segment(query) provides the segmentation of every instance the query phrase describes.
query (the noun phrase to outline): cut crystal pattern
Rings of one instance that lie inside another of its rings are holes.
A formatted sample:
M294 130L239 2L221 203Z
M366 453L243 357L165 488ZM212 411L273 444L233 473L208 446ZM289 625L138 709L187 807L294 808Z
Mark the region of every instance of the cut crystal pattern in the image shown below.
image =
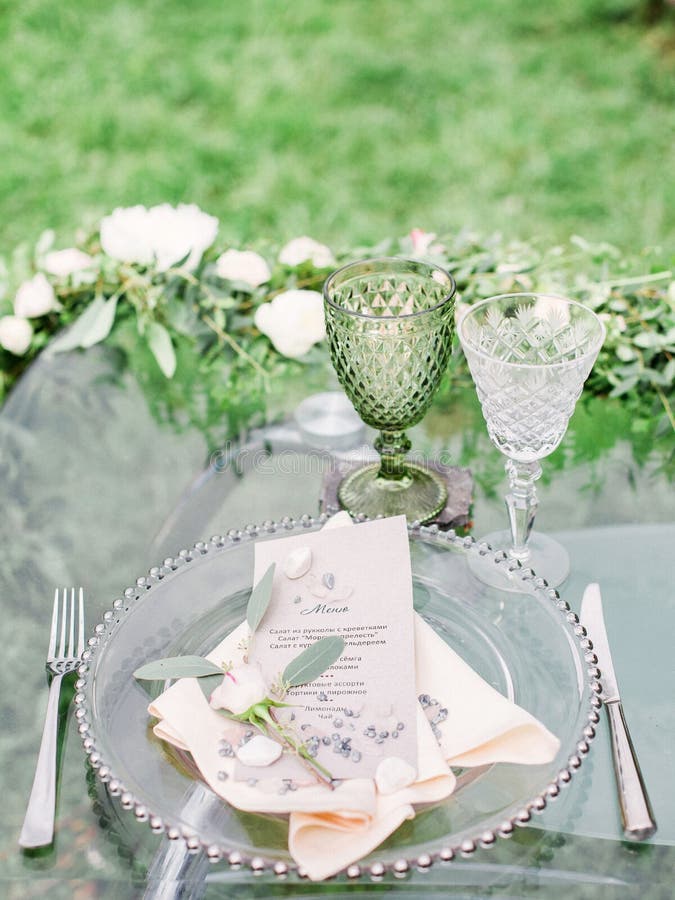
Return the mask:
M335 289L331 296L332 303L326 305L326 324L332 359L340 382L363 420L370 426L391 431L403 430L419 421L427 410L450 359L454 326L454 303L446 298L451 290L451 283L408 273L404 277L374 273L351 279Z
M551 453L561 441L576 403L597 356L604 334L596 316L581 305L554 297L534 295L523 299L502 297L468 311L461 324L460 339L475 383L490 437L496 447L512 459L523 462L539 459Z

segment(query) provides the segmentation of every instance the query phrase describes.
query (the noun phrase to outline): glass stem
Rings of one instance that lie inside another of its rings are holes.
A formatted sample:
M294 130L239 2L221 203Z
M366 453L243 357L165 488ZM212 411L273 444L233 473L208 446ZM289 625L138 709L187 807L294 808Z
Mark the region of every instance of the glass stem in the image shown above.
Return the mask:
M528 561L530 553L527 543L533 526L538 506L538 501L535 483L542 473L541 467L537 461L528 463L518 462L508 459L505 466L509 481L510 490L505 499L509 518L512 540L512 546L507 553L522 562Z
M408 472L405 462L405 456L410 449L411 443L404 431L381 431L375 442L375 448L381 456L380 470L377 477L390 481L400 481L408 477Z

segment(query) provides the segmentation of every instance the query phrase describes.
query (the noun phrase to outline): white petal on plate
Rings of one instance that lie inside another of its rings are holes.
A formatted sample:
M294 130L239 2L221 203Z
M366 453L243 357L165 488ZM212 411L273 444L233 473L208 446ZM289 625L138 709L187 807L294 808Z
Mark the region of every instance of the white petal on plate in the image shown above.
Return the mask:
M296 579L301 577L309 571L312 561L312 553L309 547L303 546L297 548L289 554L284 564L284 574L291 579Z
M240 747L235 748L235 752L238 759L243 765L258 767L263 767L268 766L275 762L282 755L282 748L279 743L263 735L256 735Z

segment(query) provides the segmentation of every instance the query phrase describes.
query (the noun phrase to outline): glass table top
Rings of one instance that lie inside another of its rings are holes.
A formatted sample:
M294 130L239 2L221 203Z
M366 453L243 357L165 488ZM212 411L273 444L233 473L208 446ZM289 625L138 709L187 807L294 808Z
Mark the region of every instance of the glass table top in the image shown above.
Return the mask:
M236 885L237 896L320 895L327 887L291 882L276 885L235 872L213 870L198 860L169 857L162 841L107 801L87 770L72 716L62 744L56 842L51 849L22 855L16 844L30 788L46 702L44 655L54 585L84 585L91 626L118 591L162 557L211 534L284 515L316 511L326 457L309 449L288 416L307 392L303 384L290 388L278 402L279 423L227 446L210 449L196 432L179 433L152 420L132 379L112 382L105 352L41 359L16 388L0 416L0 469L2 476L3 590L1 628L6 672L11 673L12 690L4 692L0 707L0 752L4 805L0 834L0 893L26 898L50 890L54 896L160 896L174 876L185 896L221 896ZM557 533L571 554L573 574L560 593L578 611L583 586L592 579L602 584L606 618L627 715L660 828L650 843L640 846L622 843L604 717L585 772L536 822L470 859L412 874L403 882L362 886L412 895L423 885L443 896L512 896L531 891L547 897L570 896L570 884L590 897L604 896L609 887L658 898L675 877L675 803L670 790L675 720L670 692L675 608L672 594L675 529L667 453L647 455L624 437L620 412L608 402L608 408L580 403L560 453L545 463L538 528ZM504 525L502 459L489 443L470 385L458 385L442 395L414 436L415 447L471 469L475 482L473 512L475 535ZM340 897L340 884L331 884L330 891Z

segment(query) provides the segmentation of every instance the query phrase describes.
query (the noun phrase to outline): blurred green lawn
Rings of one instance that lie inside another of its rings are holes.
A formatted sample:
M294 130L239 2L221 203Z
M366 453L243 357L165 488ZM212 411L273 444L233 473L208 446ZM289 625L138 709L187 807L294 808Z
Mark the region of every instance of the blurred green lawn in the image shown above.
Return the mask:
M83 220L94 221L117 204L193 201L221 218L221 235L231 240L284 239L305 232L340 246L402 233L415 226L438 231L467 225L483 232L499 229L515 237L553 241L574 233L615 242L628 251L649 244L672 245L675 234L675 33L672 18L650 29L632 15L638 0L421 0L297 0L293 2L206 0L77 0L73 2L0 0L0 253L52 226L66 239Z

